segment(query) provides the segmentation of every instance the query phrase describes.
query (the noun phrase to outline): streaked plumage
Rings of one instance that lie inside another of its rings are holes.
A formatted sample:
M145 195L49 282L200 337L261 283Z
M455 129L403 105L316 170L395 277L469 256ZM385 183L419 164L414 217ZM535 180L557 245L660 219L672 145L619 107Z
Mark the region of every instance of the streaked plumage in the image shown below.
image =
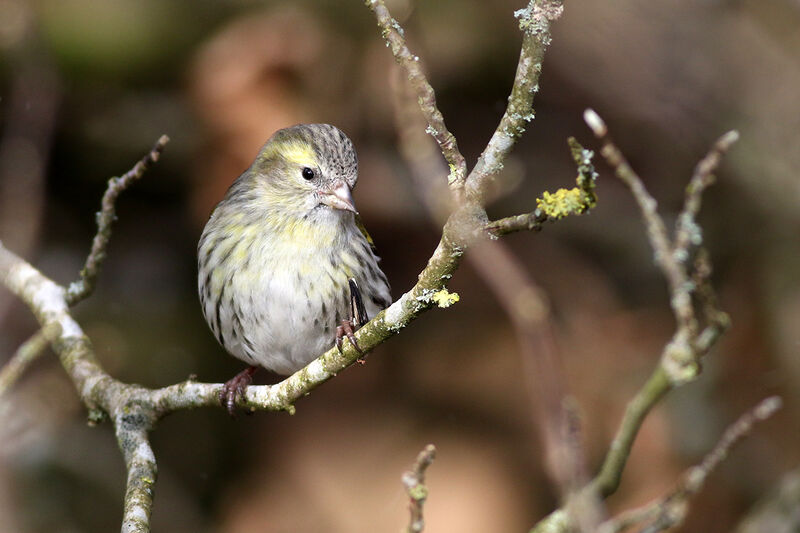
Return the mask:
M388 283L366 234L362 231L349 194L357 179L357 158L351 142L338 128L323 123L293 126L276 132L262 148L251 167L236 180L213 212L202 234L198 248L198 285L203 313L216 338L228 352L250 365L258 365L281 374L289 374L304 366L334 344L337 325L350 318L350 296L347 278L354 278L360 287L367 313L371 317L391 303Z

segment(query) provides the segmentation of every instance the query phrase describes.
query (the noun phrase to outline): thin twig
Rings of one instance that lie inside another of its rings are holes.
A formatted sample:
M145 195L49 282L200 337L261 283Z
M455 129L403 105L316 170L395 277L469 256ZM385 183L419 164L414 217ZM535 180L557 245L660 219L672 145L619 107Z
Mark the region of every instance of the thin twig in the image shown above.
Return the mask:
M398 140L398 149L410 168L410 174L414 182L413 191L427 208L435 225L439 227L453 211L454 205L452 195L448 194L446 181L438 178L448 174L447 165L442 158L442 153L437 145L425 131L425 120L420 112L413 88L408 85L403 71L397 70L391 80L393 109Z
M467 169L465 160L458 148L456 140L452 133L446 127L443 116L437 106L434 90L423 73L418 56L411 53L406 44L403 29L397 21L392 17L383 0L368 0L367 5L373 12L376 18L383 37L391 48L393 54L397 62L406 72L409 84L416 94L419 106L428 124L426 131L434 137L450 167L450 173L448 177L448 184L455 194L460 197L465 182Z
M690 468L682 476L676 487L669 494L641 507L624 512L601 525L598 533L617 533L637 524L647 524L641 531L654 533L680 525L686 517L690 499L702 489L707 478L727 457L734 445L751 433L754 425L771 417L782 405L780 397L774 396L761 401L757 406L745 413L725 431L718 443L704 458L701 463Z
M657 202L646 189L641 179L629 164L619 148L615 145L608 134L608 130L604 122L595 111L588 109L584 112L584 120L602 144L600 153L614 170L616 175L630 190L640 209L655 256L655 261L664 274L668 282L672 298L670 302L678 324L693 334L697 328L692 306L689 280L685 271L673 255L673 247L663 220L657 210Z
M111 234L111 226L116 218L115 203L120 194L143 175L146 170L158 159L169 139L166 135L162 135L148 154L146 155L121 177L113 177L109 181L101 202L101 211L97 213L98 231L94 237L91 250L80 273L80 279L70 285L65 294L65 302L71 306L88 297L94 289L95 283L106 254L106 250ZM21 346L0 374L0 395L21 376L27 366L43 351L48 337L40 331Z
M699 332L694 343L694 347L699 357L704 356L716 342L719 337L730 327L730 317L719 308L716 295L711 284L710 279L712 268L710 257L706 249L701 246L696 250L692 279L695 289L695 293L705 326L703 330Z
M0 371L0 396L1 398L21 376L27 367L43 354L48 345L50 335L44 330L39 330L21 345L14 354Z
M423 511L424 505L428 496L428 489L425 483L425 474L427 469L432 463L435 458L436 450L434 444L428 444L419 454L411 470L405 472L402 477L403 484L409 497L409 525L403 530L407 533L421 533L424 529L424 516Z
M628 404L623 419L611 444L600 471L591 483L591 491L602 497L606 497L615 492L619 485L624 468L636 437L646 417L650 411L672 388L671 383L660 364L647 381Z
M98 230L93 239L91 250L81 271L79 280L70 284L66 294L67 303L71 306L85 298L94 290L95 283L106 254L106 250L111 234L111 227L116 218L115 203L119 195L133 183L138 180L151 165L158 160L169 139L166 135L162 135L157 141L151 150L130 170L120 177L113 177L108 181L108 185L101 202L101 210L97 215Z
M592 163L594 153L590 150L585 149L571 136L568 140L570 151L578 171L575 188L569 189L559 189L555 193L543 192L543 198L536 198L537 209L530 213L507 217L489 222L486 226L486 230L492 235L497 237L521 230L539 231L545 222L558 220L570 215L581 215L596 206L597 198L595 190L597 174Z
M543 444L546 470L570 513L583 530L590 531L599 523L604 513L595 494L578 494L578 490L588 481L580 438L579 422L569 404L559 351L550 314L550 305L542 289L538 287L533 278L502 241L486 240L473 247L468 256L472 265L492 291L513 325L518 341L535 424Z
M486 225L486 230L495 237L498 237L519 231L540 231L545 223L551 219L540 209L536 209L535 211L528 213L506 217L497 220L491 221Z
M656 209L656 202L645 189L641 180L628 164L621 152L609 138L607 125L593 110L587 109L584 116L586 123L603 144L601 153L614 169L616 174L631 190L643 214L651 245L656 252L656 261L667 279L670 290L671 303L678 325L671 339L664 348L658 366L628 406L599 474L586 489L604 498L616 490L636 436L647 414L671 389L696 377L699 372L699 359L708 352L728 326L727 315L717 308L715 295L708 280L711 272L711 263L706 253L700 248L693 273L671 252L676 248L670 241L663 221ZM697 180L707 182L711 173L718 163L718 158L736 138L729 134L722 138L718 145L698 168L695 174ZM564 532L570 528L568 517L562 508L540 521L532 530L538 532ZM695 187L683 209L693 219L700 207L700 195L703 187ZM703 313L705 328L698 332L696 314L692 300L693 289Z
M481 204L488 188L496 175L502 170L504 162L528 124L534 118L533 99L539 88L539 82L545 51L551 41L550 24L561 16L563 9L562 0L531 0L526 8L513 13L519 20L519 26L523 33L523 39L514 81L506 110L490 140L467 179L466 187L468 199Z
M720 137L714 144L708 153L696 166L694 173L686 190L684 206L681 213L676 222L674 252L675 257L678 261L685 262L689 259L689 246L699 246L702 242L702 234L696 222L696 217L701 207L702 195L706 188L714 183L714 173L719 165L723 156L738 139L739 135L737 131L732 130Z
M672 254L675 247L669 238L666 227L656 208L656 202L646 189L640 177L630 166L622 153L610 138L606 124L593 110L587 109L584 114L584 120L602 144L601 153L614 170L616 175L631 191L642 213L651 245L655 252L656 262L667 279L670 291L670 300L678 326L670 341L665 345L658 366L627 407L625 414L600 471L590 486L591 490L604 498L616 490L636 436L646 416L655 404L674 387L695 378L699 372L699 360L719 337L726 326L726 315L717 309L713 290L708 282L711 266L709 258L701 254L703 261L697 265L701 268L694 276L695 282L702 282L702 289L697 295L706 319L706 329L700 332L692 297L696 287L688 267ZM692 180L694 187L680 216L693 219L700 205L701 182L706 183L712 169L716 167L721 149L713 150L704 160ZM730 146L734 139L728 134L719 144L724 147Z

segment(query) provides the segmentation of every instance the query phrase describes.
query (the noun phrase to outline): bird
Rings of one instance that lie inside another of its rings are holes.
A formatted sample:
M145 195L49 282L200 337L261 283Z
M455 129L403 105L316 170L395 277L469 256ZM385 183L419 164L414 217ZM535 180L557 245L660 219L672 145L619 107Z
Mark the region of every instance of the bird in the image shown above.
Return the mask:
M336 344L340 350L345 336L361 354L353 332L391 303L390 285L380 266L373 242L360 219L352 195L358 176L358 160L352 141L339 128L328 124L299 124L276 131L261 148L251 166L234 181L211 214L198 242L198 289L202 312L216 340L229 353L250 366L225 383L220 392L220 402L233 416L237 400L243 398L256 370L261 367L281 375L291 375Z

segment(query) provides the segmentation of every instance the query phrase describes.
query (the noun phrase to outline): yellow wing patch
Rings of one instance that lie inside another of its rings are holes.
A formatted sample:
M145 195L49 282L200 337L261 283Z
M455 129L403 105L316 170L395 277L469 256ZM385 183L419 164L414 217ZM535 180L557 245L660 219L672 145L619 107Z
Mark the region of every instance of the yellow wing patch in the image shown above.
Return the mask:
M370 246L373 252L376 252L376 247L374 242L363 223L359 215L357 213L355 216L355 221L358 228Z

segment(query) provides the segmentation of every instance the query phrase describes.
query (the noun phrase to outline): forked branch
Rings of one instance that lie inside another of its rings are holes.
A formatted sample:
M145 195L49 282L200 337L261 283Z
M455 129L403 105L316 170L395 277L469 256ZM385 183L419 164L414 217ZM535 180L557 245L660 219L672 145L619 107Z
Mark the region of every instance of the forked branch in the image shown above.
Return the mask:
M711 174L718 164L721 156L737 138L735 132L728 133L715 143L708 154L698 166L691 180L683 210L679 216L684 222L677 228L675 237L671 239L666 226L657 209L657 202L647 190L642 180L629 164L621 151L611 140L606 124L594 110L587 109L584 116L586 123L601 143L600 153L614 170L615 174L630 190L641 212L657 264L667 280L670 293L670 301L677 325L675 332L664 347L656 368L628 405L599 472L584 490L603 499L617 490L635 439L646 417L656 404L672 389L696 378L700 370L700 360L713 346L728 326L727 314L718 309L714 292L709 282L711 271L710 259L703 248L699 227L686 239L686 224L696 225L695 218L699 210L701 195L711 181ZM572 529L570 517L564 509L558 509L533 527L532 532L564 532ZM697 251L697 261L688 264L682 257Z
M726 430L712 451L707 454L700 464L693 466L684 473L675 487L666 495L644 506L624 512L601 525L597 533L618 533L636 525L645 524L646 532L655 533L675 527L683 522L687 514L691 498L701 490L710 474L719 466L738 442L751 433L755 424L771 417L782 405L781 398L773 396L766 399L744 414Z

